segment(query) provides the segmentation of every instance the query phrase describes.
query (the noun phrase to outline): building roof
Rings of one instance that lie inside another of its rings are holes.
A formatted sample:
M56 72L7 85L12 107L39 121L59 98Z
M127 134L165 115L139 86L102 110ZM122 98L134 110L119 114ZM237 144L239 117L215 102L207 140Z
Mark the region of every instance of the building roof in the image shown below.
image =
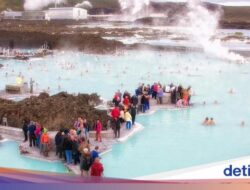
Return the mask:
M54 8L49 8L49 10L65 10L78 9L82 9L84 8L74 7L58 7ZM84 10L86 10L85 8Z

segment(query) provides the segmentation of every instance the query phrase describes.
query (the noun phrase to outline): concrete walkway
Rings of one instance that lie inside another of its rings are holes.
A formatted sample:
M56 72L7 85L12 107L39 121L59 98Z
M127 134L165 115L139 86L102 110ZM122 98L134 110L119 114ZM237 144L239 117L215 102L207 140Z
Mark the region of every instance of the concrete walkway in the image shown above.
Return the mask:
M24 138L23 135L22 129L10 127L2 126L0 126L0 134L6 139L14 140L21 144L21 143L27 147L27 149L30 153L23 156L25 156L46 161L64 161L60 159L55 155L55 151L50 151L49 156L50 157L45 157L41 155L39 149L35 147L29 147L29 142L25 142L25 143L22 142ZM119 139L111 138L104 138L103 137L102 142L97 142L93 137L89 139L90 143L90 147L92 151L93 150L95 146L99 145L99 149L101 154L102 155L112 150L112 145L116 143L122 143L126 141L135 134L142 130L144 127L138 123L137 123L130 129L132 130L127 130L124 123L123 125L122 125L120 133L121 135ZM149 115L154 113L158 110L165 109L171 110L177 108L173 105L161 105L153 104L150 109L145 113L141 113L138 115ZM69 165L64 165L69 168L69 170L78 175L80 172L79 166ZM49 134L50 138L54 140L54 138L57 132L50 131ZM105 133L108 133L113 134L113 133L112 129L110 129Z
M28 141L24 143L23 142L24 137L21 129L5 126L0 126L0 133L4 139L7 139L16 141L20 144L24 145L27 149L29 153L29 154L22 155L24 156L45 161L49 161L53 162L56 161L60 161L64 162L64 160L60 159L55 155L55 151L50 151L48 157L45 157L42 155L37 147L29 147L29 143ZM125 128L125 124L122 125L121 130L121 135L119 139L109 138L104 138L103 137L102 142L98 142L93 138L89 138L90 143L90 147L92 151L93 150L95 146L99 146L100 154L102 155L112 150L112 145L116 143L118 143L125 142L128 138L132 136L136 133L143 129L143 128L140 124L136 123L131 129L132 130L128 130ZM71 171L76 174L80 174L80 172L79 165L76 166L72 165L64 165ZM54 140L55 134L56 136L56 132L49 132L50 137ZM108 130L113 133L112 128Z

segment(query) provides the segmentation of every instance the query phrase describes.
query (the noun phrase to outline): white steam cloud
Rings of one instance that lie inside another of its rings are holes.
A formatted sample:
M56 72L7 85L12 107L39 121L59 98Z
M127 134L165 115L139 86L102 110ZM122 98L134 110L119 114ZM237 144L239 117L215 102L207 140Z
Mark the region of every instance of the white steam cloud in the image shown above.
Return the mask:
M84 1L81 3L79 3L75 5L75 7L87 9L89 9L93 8L92 4L88 1Z
M148 6L150 2L150 0L119 0L120 5L123 11L124 10L130 10L133 15L139 12L144 8L146 7L144 6Z
M25 0L24 5L24 9L27 10L40 10L47 6L51 4L60 4L66 1L67 0Z
M135 19L139 17L145 16L147 14L145 9L147 8L150 3L150 0L119 0L119 2L121 9L124 14L125 19L128 20Z
M234 61L244 62L244 58L240 55L232 52L230 52L228 48L222 46L221 41L218 39L213 39L214 35L215 36L218 25L219 16L220 16L219 12L216 13L212 12L212 13L207 9L201 5L201 1L199 0L188 0L188 7L189 11L187 15L187 19L183 20L185 21L180 24L186 26L188 30L192 40L201 46L206 53L220 58L229 60Z

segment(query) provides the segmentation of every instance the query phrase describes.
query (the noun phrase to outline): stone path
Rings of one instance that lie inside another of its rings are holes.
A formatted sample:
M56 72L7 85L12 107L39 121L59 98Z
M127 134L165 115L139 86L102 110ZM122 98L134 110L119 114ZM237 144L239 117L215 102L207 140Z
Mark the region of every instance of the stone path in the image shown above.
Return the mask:
M95 146L99 145L99 149L101 154L102 155L112 150L112 145L116 143L120 143L125 142L128 138L132 136L136 133L143 129L143 128L144 127L137 123L130 129L132 130L128 130L125 128L125 124L122 125L121 130L121 136L119 139L109 138L104 138L103 137L102 142L97 142L93 137L89 139L90 143L90 147L92 151L93 150ZM24 156L47 161L60 161L64 162L64 161L60 159L55 155L55 151L50 151L49 156L50 157L45 157L41 155L39 149L37 148L31 147L30 149L28 142L25 142L25 145L30 153ZM2 135L5 139L9 139L14 140L20 143L22 143L23 137L21 132L20 130L22 129L15 129L11 128L11 130L18 131L18 133L8 134L2 134ZM148 112L144 113L141 113L141 115L148 115L152 114L156 111L162 109L167 109L171 110L172 109L176 109L176 107L172 105L153 105ZM68 165L64 164L69 170L78 175L80 174L80 172L79 165L75 166L76 165ZM55 136L56 132L49 132L50 136ZM113 133L112 129L109 129L110 132ZM0 126L1 129L4 126Z

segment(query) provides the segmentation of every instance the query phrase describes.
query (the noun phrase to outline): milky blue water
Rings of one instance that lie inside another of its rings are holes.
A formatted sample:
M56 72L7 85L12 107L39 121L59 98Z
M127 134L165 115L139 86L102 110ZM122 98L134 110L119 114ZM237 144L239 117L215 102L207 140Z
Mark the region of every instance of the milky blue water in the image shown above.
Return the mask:
M5 66L0 71L0 88L4 88L5 83L15 82L15 78L21 71L27 81L31 76L38 84L37 88L45 89L49 86L52 94L58 92L58 85L64 90L76 93L80 92L85 93L96 92L106 99L110 99L116 89L133 91L139 82L149 83L160 81L164 84L174 83L186 86L191 85L196 95L192 97L193 107L185 110L171 110L159 111L152 115L138 116L137 121L145 126L144 130L132 137L127 142L114 145L111 152L103 156L102 161L105 167L105 177L131 178L203 164L245 156L250 154L250 107L250 89L248 85L250 78L250 64L240 65L208 56L202 53L187 52L182 53L168 52L163 53L148 51L132 51L120 56L113 56L89 55L77 53L60 53L54 56L47 57L43 60L35 60L27 62L17 61L0 61ZM200 124L206 117L213 117L217 125L213 127L205 127ZM65 63L70 63L74 65L74 69L65 69ZM236 91L233 95L227 92L232 88ZM240 123L244 119L246 127L240 127ZM219 104L214 104L215 99ZM8 71L8 77L4 76ZM206 104L202 105L205 100Z
M3 142L0 142L0 150L1 154L0 159L0 167L12 168L23 169L32 170L43 171L61 173L67 173L68 171L65 167L61 162L51 162L43 161L35 159L28 158L21 155L20 154L18 148L18 144L14 141L7 141Z

